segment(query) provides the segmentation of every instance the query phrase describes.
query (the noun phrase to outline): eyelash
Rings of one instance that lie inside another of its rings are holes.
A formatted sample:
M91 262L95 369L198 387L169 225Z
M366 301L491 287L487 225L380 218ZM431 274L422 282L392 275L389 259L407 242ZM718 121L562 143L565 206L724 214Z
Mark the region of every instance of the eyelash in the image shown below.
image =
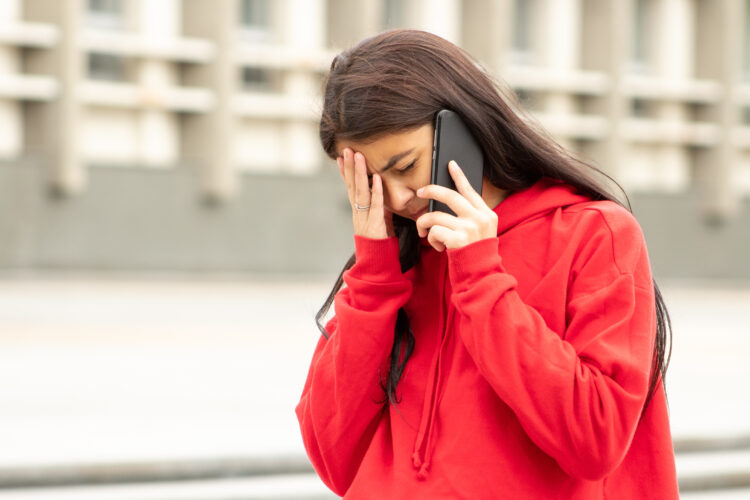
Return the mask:
M404 168L400 170L399 169L399 173L404 173L411 169L415 165L416 161L414 161Z
M414 160L408 165L402 169L398 170L396 171L401 174L405 173L415 166L416 160ZM368 174L368 180L370 185L372 185L372 176Z

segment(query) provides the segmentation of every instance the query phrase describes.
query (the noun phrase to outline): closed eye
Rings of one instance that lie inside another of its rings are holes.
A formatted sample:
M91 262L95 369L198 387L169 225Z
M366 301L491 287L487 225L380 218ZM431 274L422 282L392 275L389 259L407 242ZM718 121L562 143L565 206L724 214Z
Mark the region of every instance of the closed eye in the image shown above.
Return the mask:
M416 162L416 160L414 160L408 165L402 169L398 170L399 173L404 173L413 168Z

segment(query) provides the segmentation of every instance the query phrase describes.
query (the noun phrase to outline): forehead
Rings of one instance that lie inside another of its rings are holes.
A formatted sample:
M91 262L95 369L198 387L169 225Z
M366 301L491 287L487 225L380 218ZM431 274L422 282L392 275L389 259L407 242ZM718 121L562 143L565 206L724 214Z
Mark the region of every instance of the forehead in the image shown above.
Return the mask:
M336 152L338 156L342 156L344 148L348 148L363 153L367 159L369 163L373 162L378 163L384 163L392 156L412 148L419 149L423 148L427 146L432 147L433 135L433 124L427 124L422 126L408 130L385 134L376 137L369 140L361 141L339 140L336 145Z

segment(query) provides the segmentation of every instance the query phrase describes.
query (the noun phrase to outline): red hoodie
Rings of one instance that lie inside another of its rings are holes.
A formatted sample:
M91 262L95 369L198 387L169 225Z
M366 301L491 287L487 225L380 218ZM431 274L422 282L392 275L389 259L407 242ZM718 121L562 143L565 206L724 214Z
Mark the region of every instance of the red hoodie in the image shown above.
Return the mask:
M669 499L679 497L665 395L660 384L644 413L656 326L653 285L645 242L635 218L614 202L591 200L563 184L544 179L529 189L512 194L496 207L499 236L440 253L422 240L419 264L401 274L396 237L380 240L355 237L356 264L343 275L346 285L335 297L335 316L327 325L328 339L321 337L314 354L303 394L296 410L307 452L319 476L336 493L352 499L440 498L493 499ZM379 375L387 373L397 311L404 306L415 338L415 346L397 387L399 405L384 405Z

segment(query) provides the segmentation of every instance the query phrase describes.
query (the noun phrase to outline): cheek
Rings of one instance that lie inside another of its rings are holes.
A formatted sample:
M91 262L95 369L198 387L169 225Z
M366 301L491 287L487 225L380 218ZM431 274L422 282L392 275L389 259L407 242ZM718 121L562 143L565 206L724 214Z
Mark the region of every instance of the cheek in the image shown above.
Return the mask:
M388 207L389 207L391 200L391 195L393 191L394 187L393 187L392 183L384 181L383 182L383 192L384 204Z
M415 174L414 179L416 185L416 189L423 187L431 183L432 165L431 160L425 162L420 166L420 170Z

